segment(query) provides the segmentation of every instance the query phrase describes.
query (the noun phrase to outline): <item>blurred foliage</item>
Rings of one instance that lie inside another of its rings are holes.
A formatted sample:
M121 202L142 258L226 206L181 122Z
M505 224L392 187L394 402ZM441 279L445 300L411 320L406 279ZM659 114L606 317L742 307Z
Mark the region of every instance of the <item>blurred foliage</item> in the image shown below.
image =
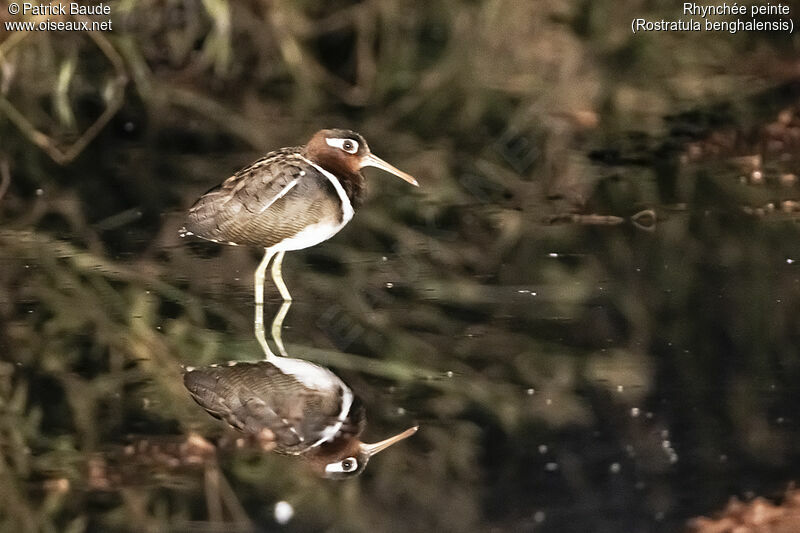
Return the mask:
M666 529L724 502L731 493L778 492L800 473L796 448L800 326L796 213L799 116L797 37L781 34L629 33L630 16L675 18L676 4L651 1L561 3L457 0L414 3L393 0L335 1L119 0L111 3L114 32L100 33L2 33L0 48L0 496L0 531L226 531L273 526L273 503L285 499L297 510L289 530L420 531L512 530L607 531ZM420 434L379 457L357 481L338 484L319 480L283 458L232 452L183 476L168 468L142 467L137 476L98 481L99 457L113 458L136 436L217 435L222 428L194 406L182 387L179 366L258 357L251 331L251 277L259 252L180 240L181 214L201 192L269 149L304 142L316 129L347 126L363 133L378 154L421 179L420 191L370 173L371 197L346 230L323 246L288 256L284 273L296 299L284 336L291 354L333 366L365 400L372 434L380 436L419 420ZM629 218L647 208L657 213L653 232L635 227Z

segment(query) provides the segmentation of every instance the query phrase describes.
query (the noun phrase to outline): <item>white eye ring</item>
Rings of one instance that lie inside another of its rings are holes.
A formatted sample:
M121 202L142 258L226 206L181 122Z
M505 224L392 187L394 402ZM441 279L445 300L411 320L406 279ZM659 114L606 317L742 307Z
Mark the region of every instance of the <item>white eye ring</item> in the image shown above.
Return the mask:
M355 457L349 457L339 462L326 465L325 470L328 473L349 473L355 471L358 467L358 463Z
M345 138L344 139L338 138L326 138L326 143L330 146L340 149L350 154L354 154L358 151L359 147L359 143L353 139Z

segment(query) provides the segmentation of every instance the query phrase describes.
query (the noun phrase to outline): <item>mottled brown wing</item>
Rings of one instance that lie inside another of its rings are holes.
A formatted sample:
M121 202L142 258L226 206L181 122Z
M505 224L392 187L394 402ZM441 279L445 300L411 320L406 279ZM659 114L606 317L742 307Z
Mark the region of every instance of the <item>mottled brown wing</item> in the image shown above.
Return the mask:
M189 211L185 230L199 237L218 242L258 246L267 248L295 235L304 228L313 223L323 221L335 223L340 211L335 190L329 180L301 156L301 148L291 148L274 152L238 172L221 185L202 196Z
M292 376L283 372L267 360L254 363L237 363L231 366L215 366L192 370L184 375L184 383L195 401L214 417L224 420L241 431L257 435L266 428L275 433L277 450L286 453L300 453L312 445L317 440L315 436L336 420L341 408L341 403L305 386Z

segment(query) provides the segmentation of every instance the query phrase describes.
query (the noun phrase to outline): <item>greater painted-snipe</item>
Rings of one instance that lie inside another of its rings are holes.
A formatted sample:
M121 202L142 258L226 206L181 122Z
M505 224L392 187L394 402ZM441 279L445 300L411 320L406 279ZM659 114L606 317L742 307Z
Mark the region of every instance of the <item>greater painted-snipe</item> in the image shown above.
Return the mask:
M268 360L255 362L237 362L200 368L187 368L183 382L197 403L213 416L223 420L244 433L268 441L278 453L302 456L317 474L330 478L339 479L357 475L363 471L371 456L416 433L418 427L414 426L399 434L374 444L366 444L359 439L366 426L365 411L358 398L340 378L327 369L307 361L285 357L273 357Z
M361 202L365 191L365 179L360 170L368 166L380 168L418 186L414 178L372 154L364 138L356 132L342 129L325 129L317 132L305 146L279 149L254 162L199 198L190 210L183 233L226 244L259 246L265 249L264 257L255 272L255 333L265 352L269 351L264 335L263 312L265 270L273 258L272 277L285 302L291 301L291 296L282 277L282 263L285 252L310 247L328 239L337 233L350 221ZM289 306L285 304L273 323L272 333L282 354L286 355L280 336L280 326Z

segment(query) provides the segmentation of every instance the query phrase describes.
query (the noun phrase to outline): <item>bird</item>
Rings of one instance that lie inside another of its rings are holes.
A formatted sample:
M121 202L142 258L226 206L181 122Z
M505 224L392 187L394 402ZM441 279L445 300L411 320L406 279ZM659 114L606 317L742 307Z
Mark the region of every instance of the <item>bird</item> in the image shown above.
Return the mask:
M281 454L301 456L316 474L329 479L343 479L356 476L363 472L370 458L379 452L415 433L419 426L414 426L397 435L373 444L366 444L359 439L366 426L365 410L361 401L341 379L328 369L304 360L286 357L275 357L269 360L232 362L227 364L185 369L184 384L194 400L210 414L240 431L260 439L266 434L274 444L274 451Z
M181 236L193 235L206 240L232 245L250 245L264 248L265 253L254 275L255 303L256 307L255 328L256 336L266 352L268 348L264 337L263 316L264 277L267 267L272 259L272 277L285 303L293 300L282 277L282 264L285 252L303 249L316 245L334 236L352 219L355 211L362 203L365 192L365 179L361 172L364 167L376 167L399 177L414 186L420 186L416 179L374 155L361 134L345 129L324 129L315 133L305 145L279 149L243 168L222 183L202 195L189 210L185 225L181 230ZM277 343L283 316L288 309L283 309L273 323L272 333ZM280 341L281 354L287 355Z

